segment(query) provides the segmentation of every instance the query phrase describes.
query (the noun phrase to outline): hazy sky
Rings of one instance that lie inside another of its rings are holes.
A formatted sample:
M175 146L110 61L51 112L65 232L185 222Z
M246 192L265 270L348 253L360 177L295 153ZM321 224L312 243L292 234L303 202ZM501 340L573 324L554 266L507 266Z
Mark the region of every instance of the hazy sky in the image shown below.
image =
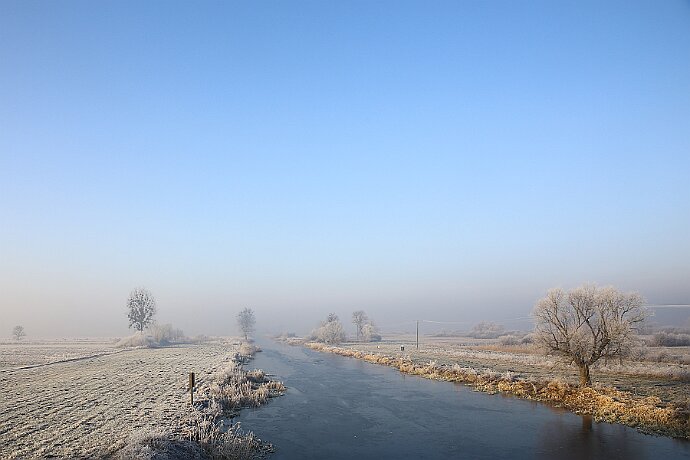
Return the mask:
M471 323L484 319L506 320L525 316L550 286L573 287L587 281L639 291L652 303L690 303L690 3L686 1L403 2L399 1L225 2L1 1L0 10L0 336L8 336L14 324L23 324L30 336L127 335L125 301L132 287L146 286L158 299L159 318L193 334L234 334L234 315L245 306L253 308L263 329L308 331L331 310L348 319L354 309L364 309L384 327L417 318Z

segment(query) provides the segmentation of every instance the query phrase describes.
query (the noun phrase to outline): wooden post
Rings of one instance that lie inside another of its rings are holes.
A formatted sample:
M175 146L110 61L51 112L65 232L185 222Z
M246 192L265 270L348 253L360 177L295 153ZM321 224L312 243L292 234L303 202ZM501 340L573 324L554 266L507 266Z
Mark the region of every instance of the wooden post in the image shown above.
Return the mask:
M189 385L190 397L191 405L193 405L194 401L194 394L195 376L194 372L190 372L189 375Z

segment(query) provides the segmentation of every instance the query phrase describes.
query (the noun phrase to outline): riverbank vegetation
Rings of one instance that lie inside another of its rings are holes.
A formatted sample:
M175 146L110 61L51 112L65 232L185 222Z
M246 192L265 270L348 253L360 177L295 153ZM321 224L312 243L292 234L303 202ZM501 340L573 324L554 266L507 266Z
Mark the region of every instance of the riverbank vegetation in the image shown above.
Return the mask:
M393 347L388 341L378 345L350 343L335 347L320 343L301 341L305 346L318 351L334 353L396 368L401 372L426 378L467 384L479 391L508 394L561 407L581 415L591 415L596 421L626 424L645 432L680 438L690 439L690 403L688 397L686 381L676 381L675 387L677 391L671 401L652 394L637 390L627 391L614 386L599 383L586 387L577 386L574 375L568 375L564 378L557 376L552 367L550 375L529 372L530 364L541 358L537 355L517 354L500 357L504 365L491 367L500 353L468 349L466 359L446 360L442 362L424 358L448 356L448 351L426 345L423 350L406 353L393 351L401 341L396 341ZM512 358L521 358L514 361L506 368L505 364ZM296 339L290 339L291 344L301 343ZM490 361L486 359L489 354L494 355ZM603 366L597 368L601 373Z
M272 450L272 445L263 442L252 434L243 432L239 423L227 425L227 420L237 415L242 407L256 407L266 403L270 398L282 395L286 389L282 382L271 380L262 369L247 371L242 368L259 349L245 342L239 345L238 349L220 369L211 375L210 383L201 382L195 393L195 402L190 411L173 429L166 431L160 429L136 433L119 453L119 459L162 458L226 459L241 459L261 457Z

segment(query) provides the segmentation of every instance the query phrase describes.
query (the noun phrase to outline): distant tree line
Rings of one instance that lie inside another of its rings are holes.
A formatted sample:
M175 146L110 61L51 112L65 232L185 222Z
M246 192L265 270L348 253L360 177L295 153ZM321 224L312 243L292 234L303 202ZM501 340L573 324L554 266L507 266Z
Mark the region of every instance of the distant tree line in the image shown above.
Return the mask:
M346 340L347 338L344 328L338 317L335 313L329 313L325 321L322 321L319 326L311 332L310 339L328 344L338 344ZM365 342L380 341L381 337L376 327L363 310L359 310L352 313L352 322L355 326L356 334L356 340Z

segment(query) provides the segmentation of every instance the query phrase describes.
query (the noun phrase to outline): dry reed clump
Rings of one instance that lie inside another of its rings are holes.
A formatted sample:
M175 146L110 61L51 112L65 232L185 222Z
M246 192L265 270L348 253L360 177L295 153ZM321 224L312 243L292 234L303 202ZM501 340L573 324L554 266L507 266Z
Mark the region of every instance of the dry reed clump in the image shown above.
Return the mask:
M263 442L250 432L244 433L239 423L227 427L221 419L222 411L218 413L212 411L197 410L188 416L183 423L183 436L188 442L198 445L203 454L203 459L240 459L259 458L272 451L272 446Z
M285 390L285 386L280 382L267 379L265 373L261 370L245 371L234 361L229 366L214 375L213 381L208 390L208 396L211 401L216 401L223 410L234 410L243 407L256 407L264 403L271 397L280 396Z
M138 432L131 435L125 447L119 451L116 458L120 460L175 460L180 458L198 460L216 459L220 460L231 459L238 459L261 458L267 453L272 451L272 446L264 443L250 432L246 433L241 430L239 423L226 428L212 413L198 410L193 412L182 422L183 435L175 434L158 429L147 432Z
M233 358L236 361L240 363L247 363L250 361L254 354L261 351L259 347L246 342L242 342L238 350Z
M582 414L592 415L596 421L619 423L638 428L642 431L676 437L690 439L690 405L664 405L658 397L636 397L628 392L623 392L611 387L577 387L559 380L544 382L523 379L511 371L502 374L488 369L479 370L455 365L451 366L439 365L433 361L426 364L420 364L406 358L397 358L376 354L364 354L357 351L314 343L305 343L306 347L319 351L334 353L343 356L356 358L396 368L404 373L432 379L449 381L471 385L477 390L493 394L499 392L508 393L527 399L545 402Z

